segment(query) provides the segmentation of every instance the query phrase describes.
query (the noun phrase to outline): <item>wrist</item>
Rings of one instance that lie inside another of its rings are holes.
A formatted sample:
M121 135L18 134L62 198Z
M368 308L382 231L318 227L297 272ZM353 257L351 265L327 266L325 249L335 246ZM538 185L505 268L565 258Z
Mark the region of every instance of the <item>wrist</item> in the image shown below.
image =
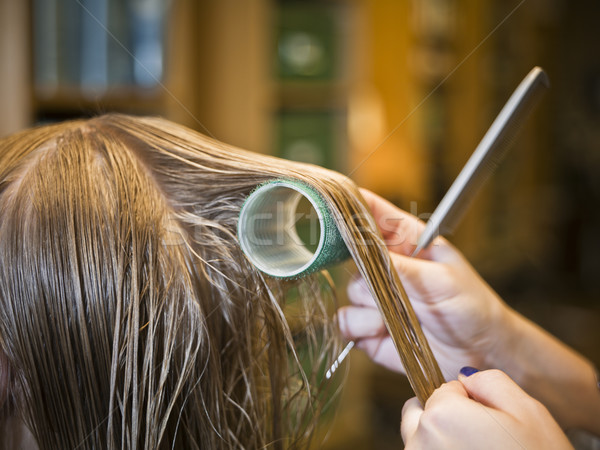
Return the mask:
M548 374L553 368L553 363L564 362L561 358L555 360L557 345L563 346L545 331L513 309L503 303L502 316L496 331L498 338L489 354L486 363L492 368L500 369L510 376L515 382L528 391L531 386L535 386L547 379Z
M600 424L597 419L600 415L600 388L598 384L597 371L588 360L538 326L506 305L497 333L499 337L486 359L487 366L502 370L527 392L546 406L564 429L578 428L600 435Z
M491 326L490 335L493 339L489 348L484 357L484 367L490 369L499 369L510 375L518 383L519 374L522 372L521 355L521 344L524 338L523 333L524 328L522 323L523 319L520 315L501 300L498 300L494 319Z

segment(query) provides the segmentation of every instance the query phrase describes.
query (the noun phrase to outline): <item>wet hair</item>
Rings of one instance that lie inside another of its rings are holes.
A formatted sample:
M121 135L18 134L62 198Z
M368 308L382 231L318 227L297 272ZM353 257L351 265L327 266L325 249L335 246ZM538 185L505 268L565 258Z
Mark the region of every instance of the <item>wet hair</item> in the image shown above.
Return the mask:
M235 229L240 203L255 185L268 177L261 156L239 151L161 119L110 115L83 121L68 122L29 130L0 141L0 344L4 364L0 363L5 415L21 417L41 448L284 448L306 442L319 409L316 367L325 354L332 355L333 329L324 301L332 295L322 274L295 281L267 279L246 261L236 242ZM298 348L315 356L308 369ZM293 297L293 312L285 303Z
M0 397L5 425L16 417L26 425L40 448L285 448L307 446L322 407L328 400L323 373L339 348L331 316L333 289L326 272L291 281L268 278L251 265L242 254L236 236L237 215L245 198L258 185L276 178L291 178L314 186L327 202L349 250L377 300L415 390L422 400L442 381L438 369L371 216L356 186L348 178L328 170L237 149L160 118L109 115L35 128L0 140Z

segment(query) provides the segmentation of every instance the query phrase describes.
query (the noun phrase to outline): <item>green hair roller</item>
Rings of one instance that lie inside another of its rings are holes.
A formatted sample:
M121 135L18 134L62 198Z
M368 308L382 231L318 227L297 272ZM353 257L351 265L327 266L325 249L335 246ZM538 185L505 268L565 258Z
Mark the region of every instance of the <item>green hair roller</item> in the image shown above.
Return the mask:
M336 226L331 213L320 193L308 184L299 181L282 179L268 182L257 187L247 198L240 210L237 233L241 248L252 264L267 275L280 278L299 278L318 271L347 259L350 255L344 242ZM298 205L303 197L310 202L311 214L315 211L319 234L315 241L316 247L313 252L299 236L296 226L299 216L303 215L297 211Z

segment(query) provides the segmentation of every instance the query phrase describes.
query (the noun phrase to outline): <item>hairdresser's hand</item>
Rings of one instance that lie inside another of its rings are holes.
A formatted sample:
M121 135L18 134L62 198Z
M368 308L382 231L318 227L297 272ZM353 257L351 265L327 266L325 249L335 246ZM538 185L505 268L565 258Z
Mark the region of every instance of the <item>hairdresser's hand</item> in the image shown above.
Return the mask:
M409 258L424 227L423 223L372 193L362 190L363 194L386 240L393 261L445 378L449 380L464 366L501 369L520 385L524 390L547 406L562 427L582 429L600 437L600 393L594 367L587 359L506 305L480 277L458 251L442 238L437 238L430 247L419 254L417 258ZM353 306L342 308L338 314L341 331L349 338L357 340L357 346L365 351L375 361L392 369L404 372L400 359L375 304L361 279L349 284L348 293Z
M406 449L529 449L573 449L568 439L545 407L539 402L528 395L503 372L496 370L475 373L467 377L460 375L458 381L452 381L445 384L435 391L427 402L424 409L416 398L409 400L403 408L401 430Z
M417 238L424 229L424 224L411 215L399 209L390 203L368 191L361 190L386 241L394 264L446 379L452 379L462 366L487 367L498 367L498 362L493 360L498 337L508 333L505 329L510 318L510 310L480 277L458 251L442 238L437 238L429 248L421 252L416 259L408 257L415 249ZM388 334L378 310L363 280L357 279L349 283L348 294L353 306L342 308L338 314L341 332L348 338L357 340L357 346L362 349L375 361L391 369L404 372L398 354Z

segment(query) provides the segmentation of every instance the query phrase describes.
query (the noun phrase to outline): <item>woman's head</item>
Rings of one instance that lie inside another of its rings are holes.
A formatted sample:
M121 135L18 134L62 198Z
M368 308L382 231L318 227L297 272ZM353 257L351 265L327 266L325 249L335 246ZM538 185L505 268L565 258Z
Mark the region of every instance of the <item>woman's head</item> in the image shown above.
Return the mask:
M300 339L311 355L315 349L317 368L332 335L322 298L324 290L319 275L294 283L265 279L242 255L234 235L239 207L254 186L274 177L301 175L306 171L303 166L234 149L161 119L110 115L97 118L37 128L0 140L0 400L6 414L22 418L42 448L97 447L255 448L267 445L288 446L304 434L316 395L308 386L316 383L316 371L302 369L301 355L295 351ZM298 297L294 322L284 318L284 299L290 296ZM311 167L311 176L336 182L336 174Z

